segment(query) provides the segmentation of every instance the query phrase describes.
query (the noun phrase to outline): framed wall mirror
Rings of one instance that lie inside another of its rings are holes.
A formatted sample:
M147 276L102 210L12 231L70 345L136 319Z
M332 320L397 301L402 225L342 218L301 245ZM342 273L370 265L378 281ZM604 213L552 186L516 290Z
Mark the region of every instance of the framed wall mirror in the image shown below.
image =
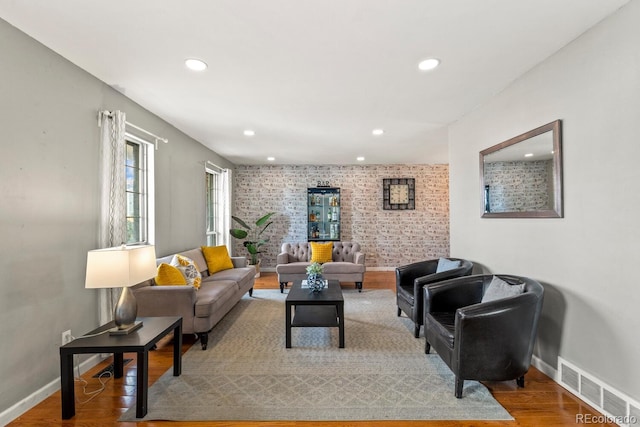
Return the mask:
M563 218L562 199L562 162L561 139L561 120L556 120L491 147L480 152L480 175L483 218Z

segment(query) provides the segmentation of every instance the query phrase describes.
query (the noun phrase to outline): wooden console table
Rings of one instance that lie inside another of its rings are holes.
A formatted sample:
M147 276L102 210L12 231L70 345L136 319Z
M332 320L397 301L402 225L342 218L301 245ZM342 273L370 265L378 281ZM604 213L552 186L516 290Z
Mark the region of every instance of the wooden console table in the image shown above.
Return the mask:
M178 377L181 373L182 321L182 317L146 317L137 319L143 321L143 327L127 335L109 335L108 330L115 326L113 322L104 325L74 340L60 348L61 389L62 405L62 419L71 419L75 414L75 404L73 358L75 354L114 353L114 377L119 378L123 376L123 354L127 352L134 352L137 356L136 407L136 418L142 418L147 414L148 388L148 353L158 341L172 331L174 332L173 347L174 362L173 367L173 375Z

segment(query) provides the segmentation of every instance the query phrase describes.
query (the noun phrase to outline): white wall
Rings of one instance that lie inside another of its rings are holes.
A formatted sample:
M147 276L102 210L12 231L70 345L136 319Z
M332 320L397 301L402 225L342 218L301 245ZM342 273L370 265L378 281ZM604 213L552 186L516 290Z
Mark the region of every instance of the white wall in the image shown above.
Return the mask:
M83 289L87 250L97 248L98 224L98 141L97 112L101 109L119 109L127 112L127 120L169 139L156 153L156 245L158 256L205 244L205 197L204 162L208 160L227 168L233 165L90 75L6 23L0 19L0 198L0 383L0 414L42 388L53 383L59 376L59 348L62 331L69 329L78 336L98 326L97 291Z
M638 221L640 206L640 13L640 1L629 4L526 74L489 102L450 127L451 256L467 257L483 265L486 271L529 276L544 282L546 290L544 310L536 353L547 363L555 367L558 354L601 380L640 401L640 349L638 308L640 301L637 267L640 262L640 227ZM479 183L479 151L556 119L563 120L564 182L564 219L481 219L482 194Z

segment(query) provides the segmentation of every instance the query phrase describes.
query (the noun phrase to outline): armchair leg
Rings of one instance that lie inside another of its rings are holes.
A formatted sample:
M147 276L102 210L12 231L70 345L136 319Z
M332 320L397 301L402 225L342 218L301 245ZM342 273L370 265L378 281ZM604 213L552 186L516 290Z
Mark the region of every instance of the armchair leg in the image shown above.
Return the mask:
M362 289L362 282L355 282L356 284L356 288L357 288L360 293Z
M430 349L431 347L429 342L425 340L425 354L429 354L430 353Z
M415 338L419 338L420 334L420 325L416 323L414 327L414 336Z
M252 297L253 292L253 288L254 287L250 288L248 292L250 297Z
M286 286L287 282L280 282L280 290L282 294L285 286Z
M524 375L520 377L516 379L516 380L518 387L523 388L524 388L525 384L524 377Z
M455 383L455 397L458 398L462 398L462 392L463 388L464 380L456 376Z

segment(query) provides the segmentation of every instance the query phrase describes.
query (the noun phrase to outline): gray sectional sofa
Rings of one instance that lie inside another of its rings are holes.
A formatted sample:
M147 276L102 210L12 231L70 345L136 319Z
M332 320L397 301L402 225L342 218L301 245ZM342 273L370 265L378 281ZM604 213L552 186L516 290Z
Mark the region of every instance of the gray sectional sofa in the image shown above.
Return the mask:
M195 333L200 337L202 349L206 350L208 342L208 333L241 298L247 292L252 295L256 272L254 266L246 266L246 257L231 257L234 268L221 271L209 275L206 261L200 248L178 253L196 262L202 276L201 287L197 290L191 286L156 286L153 278L137 285L132 288L138 304L138 316L181 316L183 320L182 333ZM174 254L156 259L157 265L164 263L170 264Z
M360 245L354 242L333 242L332 261L323 264L323 275L325 279L336 280L347 282L355 282L357 289L361 292L365 269L365 254L361 252ZM277 264L276 269L281 293L288 282L307 278L306 267L310 265L311 253L311 247L308 241L299 243L284 243L281 248L281 252L277 257Z

